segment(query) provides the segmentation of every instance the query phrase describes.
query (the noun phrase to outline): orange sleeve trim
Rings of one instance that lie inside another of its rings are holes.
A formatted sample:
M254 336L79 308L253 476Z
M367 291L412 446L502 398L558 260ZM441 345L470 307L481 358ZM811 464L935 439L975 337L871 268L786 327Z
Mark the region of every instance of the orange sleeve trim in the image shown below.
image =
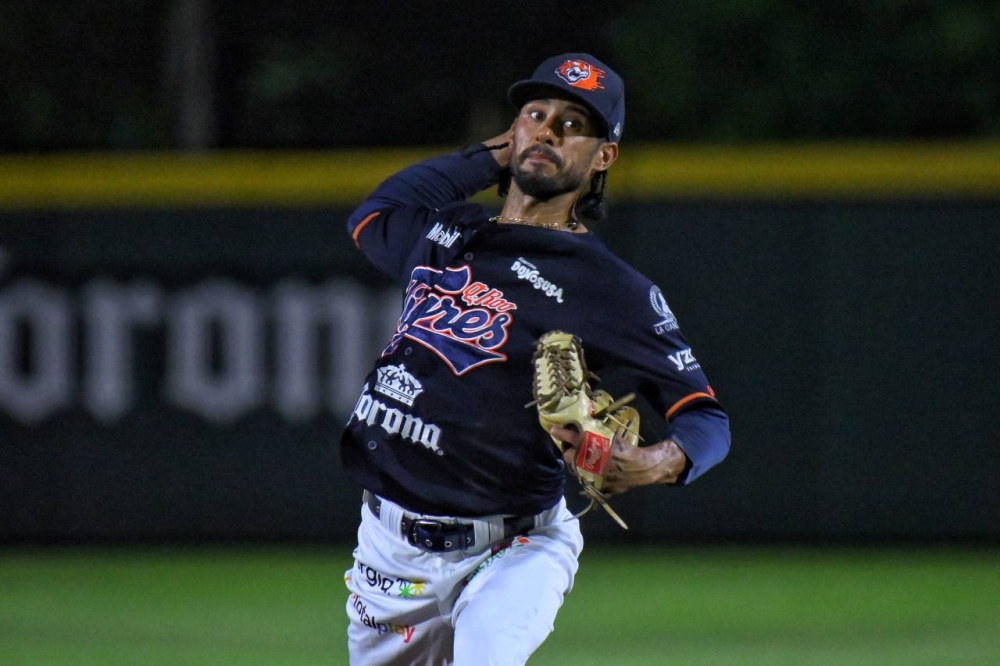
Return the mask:
M358 239L360 233L364 227L376 217L380 214L380 210L376 212L372 213L363 219L355 228L352 234L352 238L356 247L360 247Z
M715 399L711 394L703 392L699 392L688 395L676 402L666 413L666 419L668 420L683 406L697 400L706 398L715 401Z

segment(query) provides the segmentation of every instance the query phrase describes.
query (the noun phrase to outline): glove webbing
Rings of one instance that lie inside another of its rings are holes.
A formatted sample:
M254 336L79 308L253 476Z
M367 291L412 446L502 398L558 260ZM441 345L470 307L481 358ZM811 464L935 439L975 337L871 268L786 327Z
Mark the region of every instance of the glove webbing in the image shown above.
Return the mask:
M601 491L611 446L616 435L635 447L639 442L639 414L633 408L624 406L634 398L634 393L615 401L606 391L593 391L587 379L599 381L598 377L587 370L580 339L571 334L560 331L552 331L539 338L533 360L534 367L533 400L526 407L537 406L540 423L547 433L552 426L573 427L581 434L581 444L573 469L583 489L583 495L590 498L588 506L575 516L583 516L598 502L619 525L628 530L627 525L607 503L608 496ZM562 442L551 436L559 451L563 450Z

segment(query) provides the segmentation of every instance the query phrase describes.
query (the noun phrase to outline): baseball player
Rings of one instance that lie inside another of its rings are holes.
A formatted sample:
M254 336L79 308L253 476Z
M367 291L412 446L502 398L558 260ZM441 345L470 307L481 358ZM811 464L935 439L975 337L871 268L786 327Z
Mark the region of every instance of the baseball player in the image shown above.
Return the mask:
M662 441L635 447L614 436L603 491L608 497L645 484L688 484L727 456L730 436L725 414L658 286L612 254L587 227L603 215L607 172L617 159L624 126L624 84L612 69L589 54L571 53L544 60L529 79L514 83L508 94L519 113L509 130L487 142L416 164L387 179L352 213L347 226L354 243L376 267L398 280L406 292L397 328L365 382L341 439L343 469L364 489L354 566L345 574L351 664L523 664L550 633L559 607L572 587L583 543L579 523L564 503L564 483L581 439L578 429L556 425L546 432L532 408L533 359L539 337L551 330L569 331L580 340L591 372L616 368L665 420ZM499 216L465 200L495 184L507 195Z

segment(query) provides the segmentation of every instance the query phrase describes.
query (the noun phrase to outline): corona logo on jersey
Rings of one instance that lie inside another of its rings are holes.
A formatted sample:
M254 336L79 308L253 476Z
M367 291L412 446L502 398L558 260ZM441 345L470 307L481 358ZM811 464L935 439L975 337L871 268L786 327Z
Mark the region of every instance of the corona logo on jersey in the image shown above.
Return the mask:
M375 391L404 403L408 406L412 406L415 400L423 391L422 383L411 374L405 370L405 365L401 364L394 366L386 366L378 369L375 387Z
M503 292L473 279L470 267L437 269L420 265L413 270L404 299L402 311L396 332L382 356L392 353L405 338L429 348L446 362L455 375L461 375L470 370L488 363L507 360L506 356L499 351L508 340L508 330L517 306L504 298Z
M439 455L444 455L444 451L438 446L442 430L432 423L427 423L418 417L386 404L375 398L366 389L360 397L353 411L349 423L357 422L366 424L369 428L377 426L390 436L399 436L402 440L420 444Z
M599 80L605 75L604 70L598 69L585 61L579 60L566 60L554 71L557 75L573 87L585 90L593 90L604 89Z

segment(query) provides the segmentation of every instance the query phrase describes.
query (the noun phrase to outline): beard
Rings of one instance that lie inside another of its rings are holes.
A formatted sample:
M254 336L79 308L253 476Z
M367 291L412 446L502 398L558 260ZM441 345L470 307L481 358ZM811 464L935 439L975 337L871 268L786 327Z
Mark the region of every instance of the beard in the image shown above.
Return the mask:
M542 147L537 146L527 149L520 154L518 159L511 164L511 178L521 192L536 199L545 201L564 194L578 190L583 183L583 179L580 175L562 171L563 163L559 156ZM526 169L523 165L527 157L537 153L543 155L551 160L556 167L555 175L549 175L543 172L541 168L530 168Z

